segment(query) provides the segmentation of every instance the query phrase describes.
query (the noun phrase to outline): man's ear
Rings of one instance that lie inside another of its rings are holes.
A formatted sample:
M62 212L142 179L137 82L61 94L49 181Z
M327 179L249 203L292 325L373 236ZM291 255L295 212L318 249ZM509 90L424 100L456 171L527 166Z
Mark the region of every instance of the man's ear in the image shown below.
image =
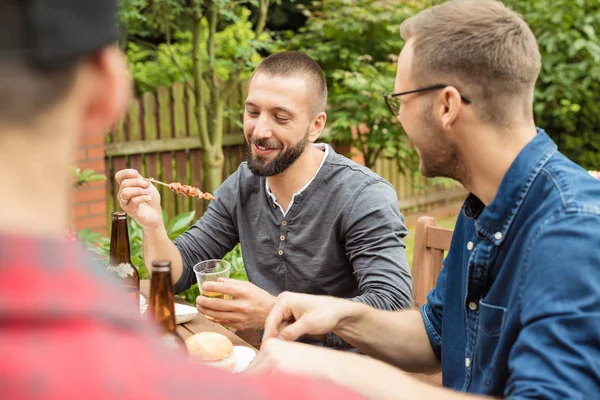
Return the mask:
M461 107L463 106L460 94L457 89L452 86L448 86L442 90L440 97L441 101L438 108L438 116L444 130L449 130L458 118Z
M86 63L81 77L84 81L85 88L83 98L85 105L85 114L83 118L83 131L87 134L101 133L107 130L124 115L132 97L132 89L131 78L124 53L116 47L111 46L103 49Z
M309 134L309 139L308 137L309 142L314 143L319 137L324 129L327 118L327 114L325 112L321 112L314 117Z

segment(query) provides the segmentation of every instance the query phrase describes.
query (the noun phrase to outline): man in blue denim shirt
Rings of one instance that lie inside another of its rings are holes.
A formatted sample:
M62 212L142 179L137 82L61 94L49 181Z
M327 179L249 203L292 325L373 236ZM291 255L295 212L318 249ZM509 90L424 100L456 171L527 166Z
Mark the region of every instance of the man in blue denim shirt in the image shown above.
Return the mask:
M327 377L373 398L462 399L472 397L456 391L519 399L600 399L600 182L562 155L544 131L536 128L533 117L533 90L540 68L540 56L536 41L525 21L498 2L489 0L450 1L421 13L403 23L400 31L406 42L399 58L394 93L385 94L389 109L397 116L420 154L420 171L426 176L446 176L458 180L471 192L457 221L452 243L435 288L429 293L428 302L420 310L387 312L339 299L283 293L267 320L262 350L251 369L279 369ZM332 331L367 354L400 368L396 369L379 361L354 355L315 350L271 338L292 340L302 334L321 334ZM403 373L400 369L413 372L440 371L446 389L429 386Z

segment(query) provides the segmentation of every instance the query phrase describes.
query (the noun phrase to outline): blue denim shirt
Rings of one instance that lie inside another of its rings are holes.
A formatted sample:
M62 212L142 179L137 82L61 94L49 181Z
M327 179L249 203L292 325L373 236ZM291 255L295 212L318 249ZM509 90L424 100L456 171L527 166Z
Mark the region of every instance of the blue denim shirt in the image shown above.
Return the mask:
M449 251L435 288L428 294L428 303L420 308L431 344L442 365L444 386L467 392L495 395L518 399L600 399L600 182L561 154L545 132L539 129L536 137L521 151L503 179L495 198L487 207L472 194L467 198L457 222Z

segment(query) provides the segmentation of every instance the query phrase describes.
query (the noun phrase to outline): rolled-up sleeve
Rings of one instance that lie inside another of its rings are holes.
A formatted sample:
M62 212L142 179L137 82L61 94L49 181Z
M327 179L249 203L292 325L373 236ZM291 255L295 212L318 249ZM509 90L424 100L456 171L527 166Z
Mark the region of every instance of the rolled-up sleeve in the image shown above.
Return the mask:
M599 230L600 216L591 213L564 216L548 223L534 238L529 246L527 259L523 266L523 280L521 284L521 323L523 327L509 356L509 376L504 395L515 399L586 399L598 398L600 391L600 240L598 234L588 234Z

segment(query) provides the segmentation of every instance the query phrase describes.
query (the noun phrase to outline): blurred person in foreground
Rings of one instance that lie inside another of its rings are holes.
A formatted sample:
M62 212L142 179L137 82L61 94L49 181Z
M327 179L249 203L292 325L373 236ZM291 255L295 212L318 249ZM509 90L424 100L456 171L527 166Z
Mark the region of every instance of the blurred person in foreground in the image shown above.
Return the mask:
M200 261L223 258L239 241L249 282L230 279L222 282L204 283L202 290L230 295L231 300L198 296L196 305L200 312L236 329L258 331L263 329L265 319L275 303L275 296L285 291L343 297L381 309L394 310L411 307L412 301L411 279L402 239L407 234L398 206L397 195L392 185L368 169L337 153L328 144L316 143L326 124L327 89L324 74L316 62L302 52L285 51L271 55L260 63L249 82L243 120L243 129L247 146L247 159L217 190L205 213L192 228L171 242L164 227L159 192L133 169L116 172L116 179L120 186L118 196L121 208L143 227L145 260L171 258L176 292L184 291L197 281L192 267ZM338 348L350 347L333 333L321 338L301 338L312 343Z
M66 239L69 216L70 165L74 162L79 134L105 132L124 110L130 98L130 81L124 54L111 44L117 39L114 0L1 0L0 5L0 185L3 189L0 198L0 399L209 399L355 398L355 394L327 383L280 375L256 377L231 374L199 364L191 365L183 354L169 352L159 339L157 330L147 321L141 319L138 311L116 284L101 272L80 249Z
M600 182L560 153L548 134L535 126L532 107L534 87L540 68L540 55L534 35L521 17L494 0L452 0L405 20L400 29L406 43L398 59L394 92L386 94L387 105L398 118L420 154L420 171L427 177L442 176L456 179L470 191L455 227L451 247L434 289L420 310L389 312L338 299L287 293L281 295L266 323L264 344L251 369L256 371L276 369L326 377L375 398L414 399L457 399L480 398L458 392L521 399L598 399L600 386ZM352 354L329 352L275 339L293 340L300 335L336 332L341 338L379 361ZM441 372L445 388L431 386L411 378L401 370L413 372Z

